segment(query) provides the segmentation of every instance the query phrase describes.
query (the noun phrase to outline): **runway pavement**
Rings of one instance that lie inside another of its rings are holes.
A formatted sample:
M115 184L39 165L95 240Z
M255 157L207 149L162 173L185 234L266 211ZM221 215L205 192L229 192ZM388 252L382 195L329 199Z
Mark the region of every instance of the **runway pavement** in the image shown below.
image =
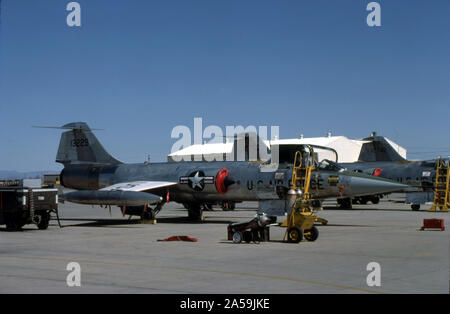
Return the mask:
M414 212L406 205L399 203L395 196L384 200L379 205L357 206L352 210L338 210L329 202L319 216L330 220L327 226L318 226L320 233L318 241L290 244L281 242L285 229L280 227L271 227L271 241L259 244L234 244L226 239L226 224L253 218L258 203L238 204L235 211L225 212L218 208L211 212L205 212L206 220L203 224L187 221L184 207L174 203L167 204L158 216L158 224L142 224L136 219L122 218L119 208L113 208L111 217L107 209L66 203L60 205L62 229L53 220L48 230L42 232L32 225L25 226L22 232L6 232L3 225L0 229L0 293L226 293L276 294L295 293L449 293L449 252L448 213L428 213L424 207L420 212ZM81 287L68 287L66 280L70 272L65 269L70 262L80 263L81 271ZM370 272L366 268L369 262L377 262L381 268L381 287L368 287L366 280ZM447 231L419 231L424 218L445 218ZM199 242L157 242L172 235L186 235L197 238Z

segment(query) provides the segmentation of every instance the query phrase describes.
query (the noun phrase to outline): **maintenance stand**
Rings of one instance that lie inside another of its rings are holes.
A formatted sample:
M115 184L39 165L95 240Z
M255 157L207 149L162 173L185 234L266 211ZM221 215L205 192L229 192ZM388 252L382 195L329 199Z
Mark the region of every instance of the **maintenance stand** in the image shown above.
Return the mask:
M315 165L315 157L313 148L307 145L309 151L299 152L301 151L296 152L293 169L292 182L292 188L289 192L289 196L291 200L291 210L286 220L281 226L287 227L287 228L284 238L290 243L299 243L304 238L308 241L315 241L319 236L319 230L314 226L315 222L320 222L323 224L328 224L325 219L317 217L314 212L314 201L309 192L311 177L311 173L314 169Z
M450 205L450 161L444 161L441 157L437 161L436 177L435 186L434 193L435 191L434 201L432 206L429 211L436 212L438 208L442 212L448 212Z

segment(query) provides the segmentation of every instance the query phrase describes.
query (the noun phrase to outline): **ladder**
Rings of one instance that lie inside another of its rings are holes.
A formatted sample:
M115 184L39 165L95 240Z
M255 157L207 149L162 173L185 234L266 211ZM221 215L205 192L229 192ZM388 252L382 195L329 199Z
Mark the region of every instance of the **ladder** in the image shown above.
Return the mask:
M311 203L311 195L309 192L311 178L311 174L314 168L314 154L310 152L309 153L297 151L295 155L292 176L292 190L296 193L301 190L301 195L297 194L296 195L289 214L286 221L281 225L287 227L286 232L284 236L283 241L289 237L288 234L290 229L295 226L307 226L312 227L317 217L313 214L313 207Z
M292 181L292 189L296 191L299 190L302 192L301 199L304 201L303 204L311 199L311 195L309 192L311 178L311 174L314 168L313 154L304 154L307 156L304 156L301 151L297 151L295 155L293 170Z
M450 183L450 161L445 162L440 157L437 161L436 177L435 186L435 190L434 201L432 206L429 211L436 212L438 208L441 212L448 212L450 205L450 195L449 191Z

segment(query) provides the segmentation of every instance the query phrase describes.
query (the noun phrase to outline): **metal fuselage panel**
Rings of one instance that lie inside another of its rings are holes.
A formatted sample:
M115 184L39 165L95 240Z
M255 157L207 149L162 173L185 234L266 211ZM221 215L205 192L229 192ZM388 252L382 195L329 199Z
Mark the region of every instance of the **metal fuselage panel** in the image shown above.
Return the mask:
M187 202L230 201L252 201L272 199L284 199L288 190L291 186L292 169L288 167L281 168L274 172L263 172L260 168L260 164L244 162L182 162L178 163L162 163L106 165L68 165L61 173L61 183L66 187L81 190L95 190L119 183L137 181L162 181L175 182L179 184L169 187L150 191L150 193L166 197L168 192L170 200L182 203ZM314 198L322 199L330 197L341 197L351 193L351 176L342 175L335 172L321 171L312 171L310 192ZM225 193L220 193L216 186L216 179L218 174L222 169L226 169L228 173L227 177L231 183Z
M351 171L361 171L367 174L372 174L376 169L380 169L380 177L392 180L401 183L406 184L412 187L410 190L431 190L435 181L436 171L436 167L431 160L430 162L370 162L348 163L341 163L340 165Z

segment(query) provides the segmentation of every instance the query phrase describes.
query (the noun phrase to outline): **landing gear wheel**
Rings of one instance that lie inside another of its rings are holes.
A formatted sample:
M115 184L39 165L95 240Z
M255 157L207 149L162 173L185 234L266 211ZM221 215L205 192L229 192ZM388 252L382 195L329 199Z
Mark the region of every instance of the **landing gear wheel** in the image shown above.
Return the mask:
M188 210L188 219L194 221L203 221L203 211L202 206L201 206L198 204L190 204Z
M225 211L231 211L235 210L235 203L233 202L226 202L222 203L222 210Z
M200 221L202 218L202 211L201 209L197 210L193 209L189 209L188 212L188 219L194 221Z
M305 232L304 236L307 241L311 242L316 241L319 235L319 232L317 228L313 226L311 229L305 231Z
M293 227L287 230L287 238L289 243L298 243L302 240L303 236L303 234L302 230L298 227Z
M380 200L380 198L378 197L373 197L371 200L371 202L375 205L379 204Z
M155 220L156 216L154 212L150 209L147 210L142 212L141 216L141 220L146 221Z
M413 204L412 206L411 204L411 209L414 211L419 211L421 206L419 205L421 204Z
M312 201L312 204L311 204L313 208L320 208L322 207L322 203L320 201L316 200Z
M352 209L352 200L350 198L347 198L343 199L338 199L338 204L339 204L341 209Z
M233 243L234 243L238 244L242 242L243 238L243 236L241 232L235 232L232 237Z
M251 231L245 231L243 234L243 240L247 243L248 243L252 242L253 238L253 235Z

